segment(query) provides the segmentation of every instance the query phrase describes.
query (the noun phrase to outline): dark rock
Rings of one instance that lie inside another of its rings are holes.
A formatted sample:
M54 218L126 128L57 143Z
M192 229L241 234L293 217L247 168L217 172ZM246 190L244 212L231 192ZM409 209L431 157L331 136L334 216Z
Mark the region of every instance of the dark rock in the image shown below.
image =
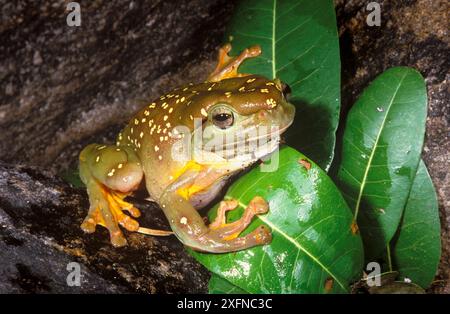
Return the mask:
M2 279L0 285L0 293L115 293L119 292L166 293L206 293L209 273L192 258L174 236L164 237L152 237L134 233L126 233L129 245L123 248L114 248L109 242L108 232L99 226L95 234L84 234L79 227L86 212L88 204L83 190L73 188L45 170L27 166L13 166L0 164L0 275ZM165 230L169 228L161 211L155 203L133 201L142 211L143 215L139 220L141 225ZM68 286L66 280L69 273L67 267L70 262L78 262L81 267L81 286Z
M378 75L388 68L395 66L410 66L421 72L427 83L429 109L427 123L426 139L423 153L423 157L434 183L438 196L441 220L443 248L441 262L436 282L430 291L437 292L450 293L450 145L450 98L449 94L450 40L448 33L448 22L449 2L445 0L375 1L381 4L381 25L370 27L366 23L368 1L356 0L336 0L336 6L341 48L342 70L342 106L345 113L365 87Z
M81 27L68 27L66 21L65 2L41 1L15 1L2 4L2 21L0 25L0 81L0 160L12 163L22 162L27 164L43 166L55 173L75 166L80 150L90 142L110 142L133 114L143 106L143 102L152 100L177 86L192 81L198 82L204 79L214 66L212 61L223 38L224 27L232 10L232 1L221 0L137 1L120 0L112 1L81 1Z

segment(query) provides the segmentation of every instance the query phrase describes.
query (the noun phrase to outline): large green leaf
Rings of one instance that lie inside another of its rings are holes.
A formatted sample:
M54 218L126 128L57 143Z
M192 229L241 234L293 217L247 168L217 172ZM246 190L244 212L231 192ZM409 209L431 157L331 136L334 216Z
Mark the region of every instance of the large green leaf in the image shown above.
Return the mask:
M332 0L247 0L240 2L235 15L230 24L227 40L231 40L233 47L233 52L237 53L247 47L257 44L262 47L262 56L245 62L240 71L244 73L260 74L270 78L278 77L291 86L292 91L292 103L296 105L297 110L295 123L288 131L287 141L290 145L303 152L323 168L327 170L332 160L335 142L335 133L339 118L340 102L340 62L338 38L334 8Z
M440 227L437 197L431 179L423 162L420 162L416 176L413 183L403 216L401 224L397 235L392 243L392 247L391 252L395 268L400 272L400 278L409 278L415 283L424 288L428 288L432 281L436 273L440 258L441 249L440 234Z
M348 114L343 138L341 162L338 168L337 183L353 211L363 237L366 259L371 261L380 256L397 229L419 162L424 138L427 100L424 80L418 72L409 68L399 67L388 70L375 79L363 93Z
M243 234L249 232L261 224L267 225L272 231L273 239L270 245L260 246L234 253L224 254L212 254L192 252L197 259L210 270L224 278L234 285L250 293L319 293L330 292L334 293L347 291L351 282L358 279L361 272L363 259L361 236L351 233L352 215L345 201L334 184L324 171L300 153L289 147L280 149L278 169L274 172L262 172L261 167L255 168L232 185L226 194L226 198L236 198L241 206L229 214L229 221L234 221L240 217L244 208L255 195L261 196L269 202L270 210L268 214L256 218ZM213 220L216 208L210 213Z
M247 293L246 291L232 284L228 281L215 274L212 274L208 285L208 289L210 294L243 294Z

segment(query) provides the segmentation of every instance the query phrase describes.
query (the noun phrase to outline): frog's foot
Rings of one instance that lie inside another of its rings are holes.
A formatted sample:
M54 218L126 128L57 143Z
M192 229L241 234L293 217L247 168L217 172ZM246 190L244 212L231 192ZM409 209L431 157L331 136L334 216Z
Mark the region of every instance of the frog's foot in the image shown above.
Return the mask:
M126 211L133 217L140 217L140 212L133 205L124 201L124 198L137 188L143 177L143 172L140 166L139 160L133 150L127 147L120 147L113 145L104 145L90 144L80 153L80 176L82 180L86 185L89 197L90 207L89 212L81 227L86 232L94 232L96 225L101 225L109 229L111 241L114 246L121 246L126 245L126 241L120 229L119 225L130 231L136 231L140 228L138 222L123 212Z
M239 204L237 200L232 199L230 200L222 201L219 206L216 219L209 225L209 229L217 233L219 237L225 240L229 240L236 239L241 232L250 224L254 216L267 213L269 209L268 203L260 196L255 196L246 207L242 216L239 220L226 224L226 213L237 208ZM258 232L250 237L256 236L255 240L261 240L262 242L256 244L265 244L263 242L268 241L270 242L270 233L265 228L257 231Z
M231 51L231 44L225 44L219 51L218 63L214 71L208 76L208 81L215 82L225 79L229 78L245 76L249 74L238 73L238 68L246 59L256 57L261 54L261 50L260 46L253 46L245 49L236 57L231 57L227 54Z
M88 233L92 233L96 230L96 225L101 225L107 228L110 234L111 243L117 247L125 246L127 242L120 229L119 225L130 231L138 231L139 227L139 223L134 219L124 213L125 210L132 216L136 218L140 216L140 211L131 204L123 200L127 194L112 191L98 183L97 186L90 186L88 190L91 205L88 213L81 226L82 230Z

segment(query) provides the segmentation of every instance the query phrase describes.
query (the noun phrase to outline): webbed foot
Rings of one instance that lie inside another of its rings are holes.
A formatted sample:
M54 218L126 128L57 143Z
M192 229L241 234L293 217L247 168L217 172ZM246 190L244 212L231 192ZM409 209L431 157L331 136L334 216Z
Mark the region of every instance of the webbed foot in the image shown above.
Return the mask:
M110 234L111 243L117 247L125 246L127 242L122 232L119 227L119 225L123 226L126 230L133 231L138 231L139 227L139 223L134 219L124 213L126 210L132 217L136 218L140 216L140 211L131 204L122 199L127 195L113 191L111 191L98 183L97 186L92 186L88 187L88 191L90 202L90 208L88 213L81 226L82 230L88 233L94 233L97 224L106 227Z

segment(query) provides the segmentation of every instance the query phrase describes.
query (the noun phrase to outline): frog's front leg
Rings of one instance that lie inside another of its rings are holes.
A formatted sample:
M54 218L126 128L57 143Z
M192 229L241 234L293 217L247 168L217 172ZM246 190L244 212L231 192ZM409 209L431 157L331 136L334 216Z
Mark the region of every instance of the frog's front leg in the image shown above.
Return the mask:
M137 231L139 227L138 222L130 217L124 214L123 210L127 211L134 217L139 217L140 213L138 209L123 200L126 196L138 187L143 177L143 173L138 158L132 148L92 144L83 149L79 156L80 164L80 176L83 182L86 186L89 197L90 207L88 214L81 226L84 231L90 233L94 232L96 225L101 225L109 229L111 241L114 246L123 246L127 243L118 225L120 224L129 231Z
M161 197L159 202L165 214L168 219L175 234L180 240L184 244L196 250L215 253L220 253L237 251L259 245L270 243L271 239L271 232L262 225L247 235L239 237L239 234L248 226L255 215L267 213L268 209L268 204L260 197L255 197L246 208L241 218L235 222L227 224L225 217L226 211L235 209L239 203L233 200L229 200L221 202L216 220L211 224L207 226L202 218L186 197L184 192L180 192L184 187L178 183L173 186L168 187ZM183 182L184 185L189 185L189 182Z
M231 223L226 223L226 212L236 209L239 205L238 201L234 199L226 200L220 202L219 207L217 211L217 215L215 219L209 226L210 229L215 230L220 230L221 236L227 239L233 239L237 237L251 222L254 216L267 213L269 209L268 203L260 196L255 196L250 202L244 211L240 219Z

